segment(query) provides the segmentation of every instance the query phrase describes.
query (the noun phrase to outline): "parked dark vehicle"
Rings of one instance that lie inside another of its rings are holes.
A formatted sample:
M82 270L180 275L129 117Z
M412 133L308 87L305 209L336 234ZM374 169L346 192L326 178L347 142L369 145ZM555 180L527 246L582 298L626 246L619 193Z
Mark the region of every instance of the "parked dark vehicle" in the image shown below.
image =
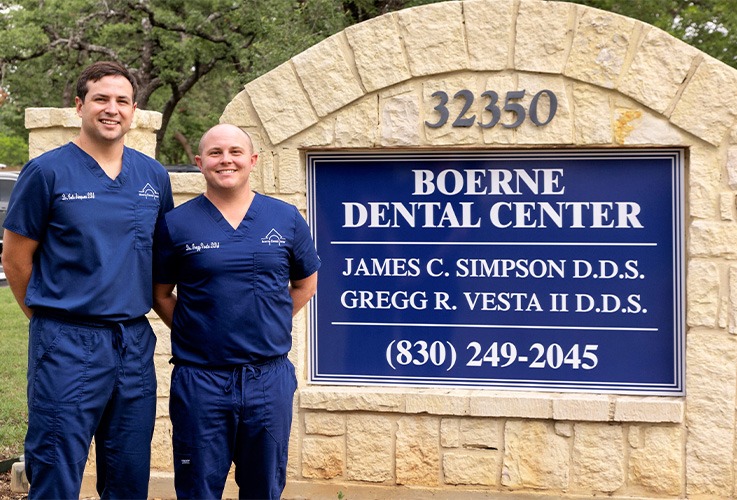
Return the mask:
M199 168L195 165L189 164L178 164L174 165L164 165L168 172L200 172Z
M0 171L0 253L2 253L2 229L1 227L5 219L6 213L8 208L8 204L11 192L15 184L19 174L19 172L9 171L10 172Z

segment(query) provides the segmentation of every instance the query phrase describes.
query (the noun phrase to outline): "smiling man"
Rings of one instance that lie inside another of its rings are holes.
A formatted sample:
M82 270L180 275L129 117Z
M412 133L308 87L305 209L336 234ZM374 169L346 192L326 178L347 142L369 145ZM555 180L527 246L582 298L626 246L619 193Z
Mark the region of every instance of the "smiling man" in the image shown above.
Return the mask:
M156 380L153 364L155 337L145 315L152 307L152 241L156 220L174 206L168 172L155 160L124 146L125 133L130 129L135 109L135 80L125 68L113 62L97 62L84 70L77 81L76 110L82 121L80 135L71 142L29 161L23 168L12 193L6 218L2 259L8 282L21 308L30 319L28 390L29 421L25 445L26 472L30 483L29 498L78 498L91 440L96 437L97 489L102 498L147 498L151 444L156 408Z
M297 384L294 367L286 356L291 347L292 318L315 294L320 263L304 218L293 205L250 191L250 175L258 158L249 135L233 125L223 124L211 128L202 138L196 161L206 180L206 192L169 212L158 224L155 243L154 308L172 330L173 370L170 397L170 414L173 426L175 485L178 498L221 498L231 463L236 465L235 477L240 498L278 499L284 489L293 397Z

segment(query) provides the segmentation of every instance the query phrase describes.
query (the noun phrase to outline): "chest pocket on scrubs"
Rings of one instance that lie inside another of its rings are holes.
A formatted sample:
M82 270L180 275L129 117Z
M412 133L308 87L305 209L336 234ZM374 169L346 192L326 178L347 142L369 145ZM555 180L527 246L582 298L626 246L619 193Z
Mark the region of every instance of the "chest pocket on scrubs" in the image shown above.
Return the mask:
M254 286L256 293L275 293L284 291L288 286L288 269L286 256L281 252L265 252L261 253L254 253Z
M149 249L152 247L154 230L159 208L158 204L140 204L135 206L135 249Z

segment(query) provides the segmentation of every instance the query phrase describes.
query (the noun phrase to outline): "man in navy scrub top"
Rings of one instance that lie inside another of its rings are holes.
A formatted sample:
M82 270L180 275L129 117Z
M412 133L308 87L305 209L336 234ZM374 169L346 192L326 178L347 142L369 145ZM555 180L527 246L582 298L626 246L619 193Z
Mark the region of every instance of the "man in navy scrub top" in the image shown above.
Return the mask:
M29 318L28 404L29 418L25 446L26 473L30 483L29 498L78 498L85 465L93 434L96 442L97 488L101 498L147 498L151 444L156 408L156 378L153 365L155 336L145 316L152 306L152 241L156 220L174 206L168 172L155 160L124 146L124 137L130 128L135 109L136 82L126 68L111 62L98 62L83 70L77 83L76 110L81 119L81 134L69 143L29 161L22 169L11 197L5 222L3 264L9 285L22 310Z
M250 137L237 126L222 124L212 128L202 137L196 162L206 181L206 192L169 212L158 224L155 243L154 308L172 329L171 337L174 368L171 381L170 414L172 423L176 494L178 498L221 498L231 463L236 465L235 476L240 498L279 499L285 485L288 446L294 393L297 386L294 365L286 358L291 346L292 317L314 296L320 262L304 218L293 205L251 191L249 176L257 160Z

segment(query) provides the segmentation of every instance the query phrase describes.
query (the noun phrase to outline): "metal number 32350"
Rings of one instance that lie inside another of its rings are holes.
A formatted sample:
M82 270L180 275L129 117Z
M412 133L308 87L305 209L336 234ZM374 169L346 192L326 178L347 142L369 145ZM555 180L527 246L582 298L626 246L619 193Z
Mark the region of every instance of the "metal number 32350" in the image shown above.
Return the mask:
M480 94L486 101L481 120L477 121L475 113L467 117L468 112L471 108L475 99L474 95L470 90L464 89L459 91L453 96L453 100L463 100L463 105L461 111L452 123L451 127L470 127L476 124L482 128L491 128L499 124L503 111L513 114L513 121L509 123L501 123L502 127L511 129L519 127L527 118L536 126L544 126L551 122L556 113L558 104L557 97L551 90L544 89L534 95L527 110L519 101L524 98L526 90L508 91L505 96L503 107L500 107L499 96L497 92L488 90ZM425 120L425 125L431 128L439 128L447 124L450 117L450 112L447 106L449 99L448 94L443 91L437 91L432 94L432 98L439 98L439 103L433 108L438 114L438 120L433 123ZM546 96L549 102L547 118L541 119L538 112L539 101L542 96Z

